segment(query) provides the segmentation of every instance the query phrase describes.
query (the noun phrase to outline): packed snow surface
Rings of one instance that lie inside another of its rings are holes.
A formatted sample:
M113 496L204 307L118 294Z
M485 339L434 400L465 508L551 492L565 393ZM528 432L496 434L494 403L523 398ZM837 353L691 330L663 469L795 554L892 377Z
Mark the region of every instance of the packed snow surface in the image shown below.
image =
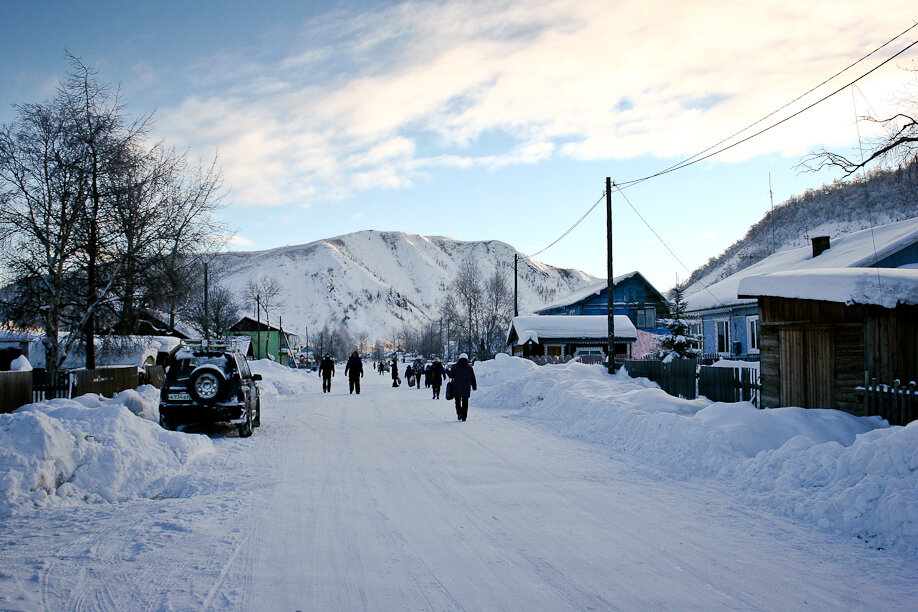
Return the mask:
M262 425L251 438L239 438L233 427L192 425L173 433L157 427L156 389L125 392L110 400L92 396L32 404L0 418L0 609L247 609L469 609L557 610L570 609L916 609L918 595L912 573L918 553L918 425L892 428L878 418L859 418L834 410L775 409L672 398L648 381L578 363L538 367L523 359L502 356L475 365L479 389L472 394L469 422L457 422L451 402L432 400L428 388L391 387L391 379L367 371L360 396L348 394L344 376L335 377L330 394L321 393L318 375L261 360L251 368L262 375Z

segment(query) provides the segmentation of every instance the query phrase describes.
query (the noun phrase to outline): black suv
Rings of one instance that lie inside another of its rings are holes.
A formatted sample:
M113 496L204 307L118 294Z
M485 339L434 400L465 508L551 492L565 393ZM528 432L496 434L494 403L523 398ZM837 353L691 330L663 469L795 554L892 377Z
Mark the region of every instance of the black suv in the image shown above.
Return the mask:
M227 345L212 344L197 346L182 346L176 353L167 371L165 387L161 390L160 413L160 425L166 429L175 429L178 425L195 422L228 422L237 426L241 437L251 436L254 428L260 426L260 405L259 390L256 382L262 379L260 374L252 374L245 357Z

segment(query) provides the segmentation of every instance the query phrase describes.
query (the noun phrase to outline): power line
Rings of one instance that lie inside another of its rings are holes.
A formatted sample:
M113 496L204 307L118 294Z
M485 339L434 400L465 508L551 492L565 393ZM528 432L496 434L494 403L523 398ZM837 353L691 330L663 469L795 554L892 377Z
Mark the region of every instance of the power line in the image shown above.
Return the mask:
M683 160L667 168L644 177L615 184L617 190L625 199L631 208L681 265L688 270L685 266L659 236L624 195L623 189L660 176L676 171L712 157L750 140L796 117L855 84L916 45L918 41L913 42L857 78L798 111L771 125L725 147L709 152L717 147L754 127L788 107L862 62L918 26L918 22L913 25L799 96L730 136ZM598 206L605 196L604 191L599 199L569 228L550 244L531 255L523 255L529 259L537 256L552 247L568 235Z
M623 182L619 184L620 188L626 188L651 179L679 170L710 158L748 141L796 117L857 83L897 57L918 44L917 40L863 74L796 112L767 127L731 144L704 155L699 153L675 165L650 175L641 178ZM710 147L704 151L709 151L714 147Z
M792 105L849 70L903 36L910 31L918 26L917 22L902 32L847 66L800 95L756 121L705 149L655 174L645 178L619 184L626 185L644 180L678 169L700 156L741 134Z
M605 190L597 201L566 231L553 242L532 255L523 255L530 259L540 254L555 245L572 231L595 209L605 196Z

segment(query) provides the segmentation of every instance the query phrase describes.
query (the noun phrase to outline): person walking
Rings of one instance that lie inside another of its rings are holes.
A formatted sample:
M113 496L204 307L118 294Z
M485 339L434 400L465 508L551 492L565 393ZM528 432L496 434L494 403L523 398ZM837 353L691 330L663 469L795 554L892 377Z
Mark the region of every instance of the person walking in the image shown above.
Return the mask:
M398 362L397 357L393 359L391 366L391 375L393 379L392 386L394 388L399 386L398 366Z
M334 363L329 354L326 354L320 364L319 373L322 378L322 383L323 393L330 392L331 386L331 379L334 375L335 371Z
M432 399L439 399L442 383L446 376L446 372L442 364L439 360L435 360L429 370L429 376L433 392Z
M356 394L360 394L360 379L364 374L362 362L357 351L354 351L348 360L345 369L345 373L348 377L349 383L349 393L353 394L356 390Z
M462 353L455 364L451 367L447 373L452 380L452 391L455 402L457 417L461 421L466 421L468 412L470 394L472 390L477 390L477 385L474 370L470 363L466 353Z
M414 363L414 373L416 384L416 386L419 390L421 387L422 377L424 369L423 364L420 358L417 358Z
M405 373L406 377L406 381L408 382L409 387L413 386L414 382L413 378L414 376L414 372L413 368L410 363L406 368Z

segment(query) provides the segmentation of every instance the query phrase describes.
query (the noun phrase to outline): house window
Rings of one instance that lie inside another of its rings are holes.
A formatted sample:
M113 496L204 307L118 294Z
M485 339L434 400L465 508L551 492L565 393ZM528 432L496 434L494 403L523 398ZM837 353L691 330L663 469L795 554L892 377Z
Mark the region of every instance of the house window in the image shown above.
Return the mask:
M759 353L759 318L756 314L755 316L749 316L746 318L747 338L747 353Z
M718 353L730 353L730 330L729 319L715 321L716 331L716 344Z
M636 326L640 328L651 328L656 326L655 316L656 312L654 308L636 309Z

